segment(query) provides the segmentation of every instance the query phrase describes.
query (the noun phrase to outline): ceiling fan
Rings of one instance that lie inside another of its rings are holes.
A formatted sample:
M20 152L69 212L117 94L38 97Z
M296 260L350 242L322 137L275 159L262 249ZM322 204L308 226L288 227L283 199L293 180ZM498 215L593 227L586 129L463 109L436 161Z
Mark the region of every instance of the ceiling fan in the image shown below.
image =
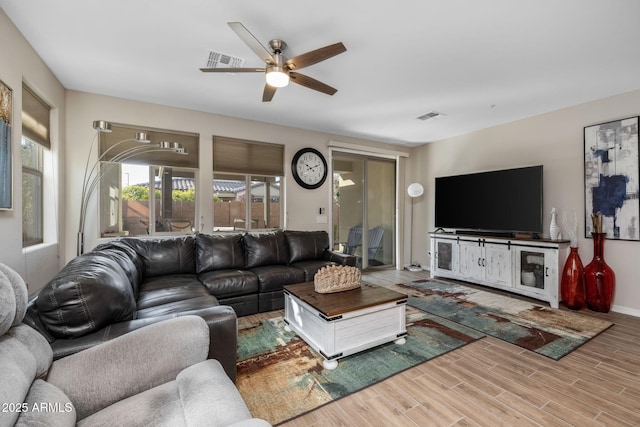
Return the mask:
M266 83L264 88L262 101L267 102L271 101L278 87L285 87L290 81L314 90L330 95L336 94L337 89L303 74L299 74L296 70L312 65L337 55L346 51L346 47L341 42L330 45L287 59L282 54L288 45L282 40L274 39L269 42L270 52L239 22L229 22L228 24L231 28L266 64L266 68L199 68L204 72L231 73L258 72L264 72L266 77Z

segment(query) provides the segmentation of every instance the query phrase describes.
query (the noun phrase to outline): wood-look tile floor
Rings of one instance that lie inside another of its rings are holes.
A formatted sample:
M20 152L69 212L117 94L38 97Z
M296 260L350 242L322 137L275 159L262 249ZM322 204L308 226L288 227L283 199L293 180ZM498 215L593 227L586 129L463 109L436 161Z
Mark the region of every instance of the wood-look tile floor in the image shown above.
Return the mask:
M487 337L401 373L386 380L283 424L288 427L311 426L579 426L640 426L640 318L611 312L606 314L583 310L583 314L609 320L616 324L603 333L560 360L556 361L491 337ZM373 283L399 283L428 277L428 273L390 270L380 270L363 274L363 280ZM256 321L255 316L248 316L239 322Z

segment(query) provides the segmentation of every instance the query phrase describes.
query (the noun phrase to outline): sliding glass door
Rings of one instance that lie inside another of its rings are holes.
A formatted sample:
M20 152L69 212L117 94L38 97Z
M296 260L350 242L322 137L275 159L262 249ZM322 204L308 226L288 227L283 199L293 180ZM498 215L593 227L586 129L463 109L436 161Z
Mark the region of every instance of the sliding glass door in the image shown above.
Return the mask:
M363 268L379 266L393 266L395 258L395 200L396 176L394 160L344 153L334 152L332 157L333 175L333 214L332 218L334 249L357 256L359 266Z

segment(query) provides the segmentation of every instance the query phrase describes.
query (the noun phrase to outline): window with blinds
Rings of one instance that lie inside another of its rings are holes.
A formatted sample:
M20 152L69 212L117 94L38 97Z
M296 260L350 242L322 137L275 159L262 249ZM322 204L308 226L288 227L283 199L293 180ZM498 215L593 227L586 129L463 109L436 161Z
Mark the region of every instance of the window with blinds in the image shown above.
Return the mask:
M22 133L21 146L22 168L22 232L23 248L44 242L44 196L43 192L44 184L43 159L51 148L50 135L50 107L28 87L23 84L22 91ZM56 209L54 205L51 210Z
M281 186L284 174L284 145L225 137L213 136L214 206L214 231L270 229L280 228L282 223L281 194Z
M22 97L22 136L27 139L38 144L43 147L49 149L51 148L50 137L50 107L27 86L23 84Z
M284 145L245 140L226 137L213 136L213 172L248 174L271 176L284 176Z
M100 133L99 146L99 154L101 162L100 183L100 236L105 237L149 235L168 233L190 234L196 230L196 178L199 165L199 134L186 132L112 123L112 133ZM185 155L160 148L162 142L179 143L186 151ZM148 136L149 142L140 142L134 139L137 132L143 132Z

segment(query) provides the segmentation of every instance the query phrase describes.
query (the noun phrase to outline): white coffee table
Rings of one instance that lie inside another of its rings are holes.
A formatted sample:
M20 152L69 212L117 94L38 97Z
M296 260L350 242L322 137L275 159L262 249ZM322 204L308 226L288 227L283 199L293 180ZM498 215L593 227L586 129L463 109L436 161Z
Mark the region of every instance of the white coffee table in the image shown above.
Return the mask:
M325 294L315 292L313 282L284 286L285 314L286 330L295 332L324 358L323 365L326 369L335 369L340 358L392 341L400 345L406 343L406 311L407 295L374 285L363 284L361 288L348 291Z

